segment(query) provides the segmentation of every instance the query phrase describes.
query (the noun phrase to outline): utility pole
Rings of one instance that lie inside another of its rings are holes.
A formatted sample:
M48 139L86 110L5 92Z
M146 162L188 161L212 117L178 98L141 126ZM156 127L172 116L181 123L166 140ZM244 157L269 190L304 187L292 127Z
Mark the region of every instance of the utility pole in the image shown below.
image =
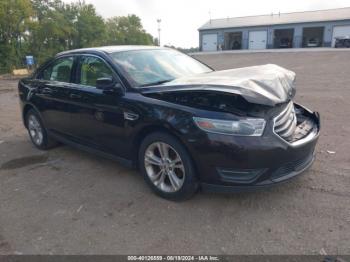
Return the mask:
M161 27L160 22L161 24L161 19L157 19L158 27L158 46L160 46L161 45L160 40Z

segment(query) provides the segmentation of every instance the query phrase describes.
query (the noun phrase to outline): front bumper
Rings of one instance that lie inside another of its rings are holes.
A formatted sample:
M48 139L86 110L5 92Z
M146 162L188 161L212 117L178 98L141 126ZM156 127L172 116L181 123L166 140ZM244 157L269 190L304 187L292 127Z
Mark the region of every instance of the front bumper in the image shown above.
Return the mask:
M273 178L265 180L260 183L253 184L249 185L229 185L231 186L216 184L201 183L201 188L203 191L212 192L220 192L224 193L237 192L243 192L254 191L271 187L281 183L287 182L291 179L301 174L309 168L310 168L316 156L312 155L311 154L310 160L302 168L295 170L291 170L287 173L284 173L284 175L275 179Z
M206 133L202 136L198 136L197 140L193 143L191 148L202 185L202 189L207 191L226 192L249 191L267 187L287 181L302 173L311 166L315 158L314 153L320 130L320 118L318 112L313 112L297 104L295 106L303 109L303 115L312 120L315 125L308 135L297 141L290 143L286 141L273 132L273 121L268 121L264 134L260 137L241 137L225 135L211 134Z

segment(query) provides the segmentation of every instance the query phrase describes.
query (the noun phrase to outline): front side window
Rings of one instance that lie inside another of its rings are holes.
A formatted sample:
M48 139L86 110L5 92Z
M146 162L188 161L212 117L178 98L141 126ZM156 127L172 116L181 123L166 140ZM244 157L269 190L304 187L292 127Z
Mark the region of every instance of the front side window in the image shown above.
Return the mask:
M177 78L210 72L213 70L198 61L184 54L174 50L166 49L153 49L151 50L142 50L118 52L112 53L111 56L117 65L118 65L134 87L147 86L167 82Z
M96 87L96 83L97 79L102 78L113 78L112 70L106 65L104 61L96 57L90 57L86 56L88 57L83 57L81 61L80 80L80 84L93 87Z
M69 83L71 78L71 74L74 60L73 57L66 57L64 58L60 58L55 61L49 66L45 69L43 71L40 78L41 79L49 81L56 81Z

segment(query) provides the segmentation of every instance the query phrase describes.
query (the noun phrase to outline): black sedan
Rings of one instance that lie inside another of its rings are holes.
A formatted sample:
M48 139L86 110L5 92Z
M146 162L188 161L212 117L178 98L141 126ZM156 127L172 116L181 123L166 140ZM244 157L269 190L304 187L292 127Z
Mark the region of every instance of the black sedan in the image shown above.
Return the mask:
M30 77L19 81L19 92L24 124L34 145L39 149L46 150L60 143L68 144L139 168L147 183L155 193L167 199L178 200L189 198L199 189L229 192L261 188L285 181L301 173L311 165L314 159L314 151L320 131L319 114L291 101L295 94L295 73L275 65L266 65L220 71L215 71L205 64L172 49L136 46L113 46L75 50L61 53L43 65Z

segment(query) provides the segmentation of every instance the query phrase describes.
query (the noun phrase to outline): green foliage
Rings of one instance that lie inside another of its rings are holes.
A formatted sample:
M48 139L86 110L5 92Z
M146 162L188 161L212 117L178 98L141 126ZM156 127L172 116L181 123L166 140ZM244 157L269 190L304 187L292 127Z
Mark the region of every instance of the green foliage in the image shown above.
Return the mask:
M105 34L105 30L106 32L104 21L102 17L96 14L96 11L93 5L89 4L89 6L82 2L72 5L77 10L76 21L74 24L75 33L73 47L75 48L90 47L94 46L99 45L104 42Z
M122 45L128 44L137 45L141 44L146 45L152 45L154 40L150 34L146 33L142 26L140 18L135 15L129 15L126 17L116 17L108 19L106 23L107 39L107 44Z
M26 32L28 28L29 19L32 14L32 8L30 0L14 0L8 1L4 0L0 0L0 67L8 70L17 65L21 63L20 56L21 58L25 44L24 44L26 37Z
M106 21L99 15L97 14L94 6L90 4L86 4L84 0L68 4L60 0L0 0L0 67L1 71L9 71L16 67L24 66L24 61L25 55L34 55L37 62L41 63L48 58L61 51L78 48L106 45L122 45L126 44L141 45L150 45L154 44L154 38L143 29L140 18L135 15L130 15L126 17L117 17L111 18Z

